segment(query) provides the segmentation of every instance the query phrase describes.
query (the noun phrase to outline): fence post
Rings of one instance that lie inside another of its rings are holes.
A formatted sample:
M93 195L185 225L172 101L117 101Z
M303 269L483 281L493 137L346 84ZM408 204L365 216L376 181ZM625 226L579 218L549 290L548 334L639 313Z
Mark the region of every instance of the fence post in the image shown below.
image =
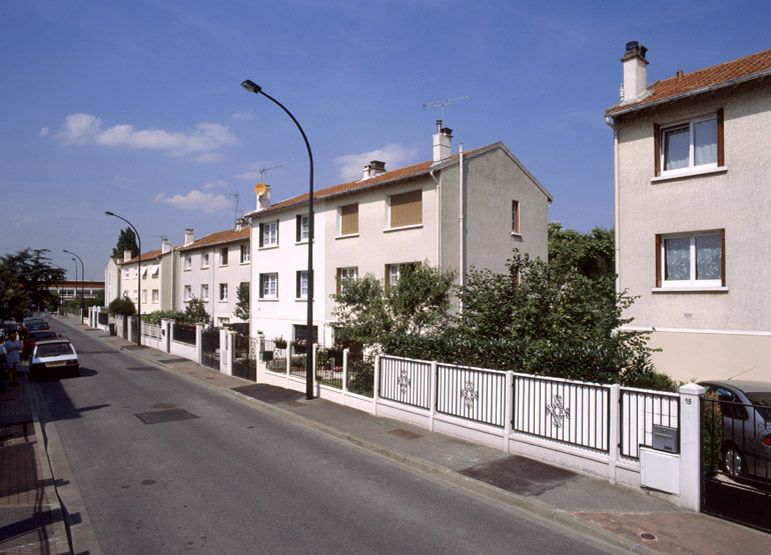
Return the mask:
M173 320L165 319L161 319L161 326L162 342L161 346L164 353L170 353L170 346L171 330L170 326Z
M347 379L348 365L348 356L350 351L347 347L343 351L343 358L342 391L347 393L348 389L347 385L348 381Z
M508 453L510 452L510 438L512 431L514 396L513 386L514 382L514 376L513 371L506 371L506 378L505 395L504 404L505 408L504 423L504 451Z
M679 472L680 492L679 505L698 512L701 508L701 420L702 414L701 399L706 389L694 383L689 383L679 388L681 417L680 424L680 461Z
M220 358L219 371L227 375L232 375L233 345L233 337L230 335L236 332L225 329L219 329L219 342Z
M259 332L256 336L256 350L255 354L256 374L256 382L259 383L262 381L260 377L262 371L263 375L266 370L266 364L263 360L263 354L265 350L265 335Z
M608 472L611 483L615 484L617 480L616 471L616 464L618 460L619 444L619 433L621 421L620 408L620 385L614 384L610 386L609 426L608 444L609 461Z
M317 381L317 356L318 344L313 342L311 353L308 354L306 350L306 356L312 356L311 364L313 372L313 388L315 396L320 396L320 389L319 385Z
M431 361L430 390L430 397L429 420L429 431L434 431L434 422L436 411L438 395L437 386L437 372L438 366L436 361Z
M196 354L197 358L196 361L199 365L203 363L202 334L204 325L199 322L196 326Z
M373 388L373 393L374 415L377 416L378 412L379 389L380 371L380 362L381 358L379 354L375 356L374 365Z

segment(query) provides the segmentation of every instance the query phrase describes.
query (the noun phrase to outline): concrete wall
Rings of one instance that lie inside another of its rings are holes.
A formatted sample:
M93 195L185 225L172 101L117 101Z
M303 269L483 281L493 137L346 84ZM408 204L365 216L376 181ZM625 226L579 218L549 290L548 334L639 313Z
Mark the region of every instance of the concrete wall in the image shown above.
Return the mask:
M771 295L767 294L771 280L771 221L768 208L771 204L771 152L768 148L768 138L771 127L771 82L747 85L671 104L633 116L624 116L617 123L618 142L618 210L619 288L640 297L625 315L634 318L632 326L688 330L710 330L714 332L702 338L681 334L655 339L666 351L655 356L659 369L675 376L712 377L766 364L768 353L763 333L771 332ZM717 292L655 292L655 234L710 230L725 229L726 290ZM715 112L719 107L724 109L725 171L666 180L654 180L654 153L653 124L665 125ZM743 340L720 332L745 333ZM691 349L702 344L710 348ZM735 351L740 345L749 350Z

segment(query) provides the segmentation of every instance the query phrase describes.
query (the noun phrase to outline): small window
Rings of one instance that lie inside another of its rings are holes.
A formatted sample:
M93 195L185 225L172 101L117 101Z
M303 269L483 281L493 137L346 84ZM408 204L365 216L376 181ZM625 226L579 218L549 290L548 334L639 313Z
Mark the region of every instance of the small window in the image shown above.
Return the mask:
M418 190L410 192L391 196L389 204L390 210L389 227L395 228L422 224L422 191Z
M219 300L222 301L227 301L228 299L228 284L226 283L220 283L219 286Z
M358 234L359 230L359 207L358 202L340 207L340 235L351 235Z
M358 267L344 267L340 268L337 268L336 276L337 280L337 295L341 294L344 290L347 283L358 278Z
M142 269L141 274L142 272L142 277L144 280L147 276L148 269L147 266L144 266Z
M277 246L279 241L278 230L278 220L273 222L263 223L260 224L259 242L259 247Z
M190 270L192 267L192 256L190 255L186 255L185 260L185 264L184 269L186 270Z
M386 289L397 284L404 272L416 266L416 263L400 263L398 264L387 264L385 267L385 285Z
M274 299L278 297L278 273L266 273L264 274L260 274L260 284L259 297L262 299Z
M228 264L228 256L229 252L227 247L224 247L220 249L219 248L220 266L227 266Z
M159 301L159 290L157 289L153 289L152 292L152 303L158 303Z
M209 254L210 253L203 253L201 256L201 267L204 268L208 268L210 263Z
M142 291L142 302L145 303L147 302L147 291L148 290L144 289Z
M296 299L308 299L308 271L296 271Z
M250 253L249 244L240 244L240 260L241 264L245 264L250 262Z
M159 270L160 266L157 264L155 264L151 266L150 273L152 278L157 278L159 275Z
M689 234L657 235L657 244L657 274L656 279L658 287L717 287L725 285L724 230Z
M192 296L192 289L191 285L185 285L184 288L184 293L183 298L185 302L187 302L191 300Z
M304 242L308 240L310 232L309 219L307 214L302 215L296 215L296 242Z
M512 200L512 233L519 234L521 233L520 218L520 203L516 200Z
M654 126L656 157L656 174L661 176L684 174L700 169L716 168L724 165L723 154L723 112L721 108L717 113L690 121L666 127Z
M205 301L209 301L209 288L208 284L202 284L201 287L200 291L201 299Z

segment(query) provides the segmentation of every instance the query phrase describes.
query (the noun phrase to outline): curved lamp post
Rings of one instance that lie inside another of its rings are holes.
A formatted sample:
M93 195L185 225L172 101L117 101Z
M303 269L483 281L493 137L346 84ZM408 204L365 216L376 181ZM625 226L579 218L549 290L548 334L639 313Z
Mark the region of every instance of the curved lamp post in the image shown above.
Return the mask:
M105 214L109 216L115 217L127 223L134 232L137 238L139 252L138 259L138 271L137 275L138 279L137 314L137 345L141 346L141 281L142 277L141 266L141 261L142 251L140 235L134 225L126 219L110 211L105 211Z
M80 262L81 268L81 276L80 299L81 317L83 316L84 302L84 274L85 274L83 261L80 256L75 253L65 249L64 248L62 252L70 254L77 258Z
M77 299L78 277L78 264L77 260L73 257L71 259L74 264L75 272L75 288L74 293L75 299ZM81 312L81 322L79 323L82 323L82 309Z
M306 147L309 160L308 222L308 254L307 277L307 313L306 336L306 399L313 399L313 359L312 355L313 335L313 297L314 292L313 261L313 253L312 248L314 237L314 208L313 189L314 163L311 148L305 132L299 122L287 108L277 100L263 91L262 87L249 80L245 80L240 84L244 89L255 94L261 94L281 108L292 120L300 132Z

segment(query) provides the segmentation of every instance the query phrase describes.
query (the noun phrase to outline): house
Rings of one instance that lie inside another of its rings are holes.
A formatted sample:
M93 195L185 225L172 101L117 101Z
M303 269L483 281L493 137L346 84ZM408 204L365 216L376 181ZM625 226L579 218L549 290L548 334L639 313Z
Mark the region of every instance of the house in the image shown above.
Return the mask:
M243 284L249 285L251 270L250 227L239 219L234 229L212 233L197 240L193 239L193 229L185 229L185 244L177 249L179 259L177 274L178 291L176 298L180 300L174 308L183 312L187 304L193 298L198 298L205 303L207 313L212 317L212 323L217 326L244 321L235 317L234 312L238 301L237 294L238 288Z
M164 238L161 249L146 252L141 254L141 267L139 256L131 258L131 251L125 251L123 260L116 263L119 269L119 284L116 289L120 292L120 296L130 299L136 306L139 298L139 276L141 272L141 313L147 313L162 310L172 310L174 303L174 291L173 287L174 264L173 249L169 241ZM108 304L112 299L106 300Z
M768 380L771 376L771 288L771 141L771 50L692 72L677 71L672 77L647 84L647 49L636 42L629 42L623 57L623 95L620 102L606 111L606 119L614 131L617 272L617 289L640 297L625 315L634 319L627 327L654 331L650 345L663 349L653 357L658 369L679 380L736 377Z
M335 295L343 278L356 278L371 273L389 286L397 281L405 265L426 262L455 272L461 284L470 267L503 271L514 247L533 257L547 258L547 212L553 197L505 146L499 142L467 152L452 153L452 131L438 121L433 139L433 160L389 171L381 161L372 161L364 167L361 179L314 191L314 337L324 346L333 343L332 316ZM307 288L308 194L302 195L271 205L269 187L258 184L257 209L246 216L251 223L252 267L252 334L261 331L269 338L302 339L307 338Z
M120 259L116 258L110 257L105 265L104 276L104 303L107 305L114 300L121 297L122 291L120 284L120 278L121 274L119 265Z

